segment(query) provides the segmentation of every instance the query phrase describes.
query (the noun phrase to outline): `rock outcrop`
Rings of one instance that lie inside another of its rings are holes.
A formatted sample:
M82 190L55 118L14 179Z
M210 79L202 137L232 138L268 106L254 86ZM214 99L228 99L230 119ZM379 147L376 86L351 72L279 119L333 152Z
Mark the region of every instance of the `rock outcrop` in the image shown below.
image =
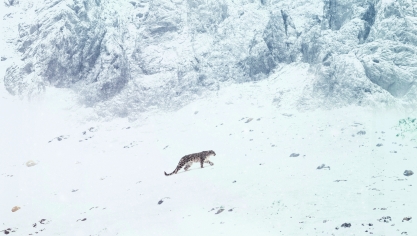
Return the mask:
M309 63L313 78L300 98L300 108L308 106L381 105L399 104L408 105L416 104L417 53L417 0L386 1L382 0L298 0L294 1L254 0L227 1L223 0L152 0L117 1L113 0L51 0L43 2L27 1L24 6L19 1L5 0L4 4L12 13L3 17L5 23L20 11L36 18L22 19L16 30L18 36L10 42L15 45L20 60L8 68L4 78L4 85L11 94L29 96L41 93L48 86L72 88L78 92L84 105L103 107L108 112L121 116L155 107L167 109L177 108L208 90L217 90L222 82L247 82L266 78L276 69L291 63Z

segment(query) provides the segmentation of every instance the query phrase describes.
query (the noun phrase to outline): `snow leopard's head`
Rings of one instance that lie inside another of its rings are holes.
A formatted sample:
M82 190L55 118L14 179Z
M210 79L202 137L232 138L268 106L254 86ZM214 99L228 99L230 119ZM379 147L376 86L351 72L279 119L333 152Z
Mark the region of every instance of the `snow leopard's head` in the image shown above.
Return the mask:
M209 150L208 153L208 155L212 156L210 155L216 156L216 154L213 150Z

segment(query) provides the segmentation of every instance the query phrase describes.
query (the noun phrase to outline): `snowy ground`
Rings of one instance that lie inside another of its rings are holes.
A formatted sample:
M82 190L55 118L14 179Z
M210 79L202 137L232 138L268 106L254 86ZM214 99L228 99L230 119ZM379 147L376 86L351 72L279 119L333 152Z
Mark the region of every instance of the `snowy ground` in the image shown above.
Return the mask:
M124 119L115 119L110 122L80 121L84 110L75 108L69 96L64 98L56 90L45 96L56 96L55 102L33 101L29 104L12 98L3 91L0 100L1 112L0 133L0 231L12 235L235 235L409 235L417 235L416 214L416 175L407 177L402 174L406 170L417 171L417 144L410 136L396 137L398 120L413 114L380 112L354 107L325 111L298 112L291 108L297 85L305 78L305 70L288 68L263 81L226 87L190 104L177 112L145 114L141 119L130 122ZM215 165L201 168L195 163L189 171L166 177L163 172L172 172L183 155L213 149L218 155L211 158ZM29 167L25 164L31 159L36 165ZM272 102L279 91L283 91L279 99ZM11 211L14 206L21 207L16 212ZM324 163L324 168L316 169Z

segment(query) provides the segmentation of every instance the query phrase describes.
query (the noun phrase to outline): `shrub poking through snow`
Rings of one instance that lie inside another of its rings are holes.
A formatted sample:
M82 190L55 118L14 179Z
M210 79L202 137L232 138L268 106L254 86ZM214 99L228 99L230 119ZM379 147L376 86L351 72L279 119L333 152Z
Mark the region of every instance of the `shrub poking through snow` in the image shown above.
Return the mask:
M399 123L397 127L399 128L399 133L395 136L399 137L403 137L403 138L408 134L412 136L413 137L417 137L417 119L408 117L409 118L399 120Z

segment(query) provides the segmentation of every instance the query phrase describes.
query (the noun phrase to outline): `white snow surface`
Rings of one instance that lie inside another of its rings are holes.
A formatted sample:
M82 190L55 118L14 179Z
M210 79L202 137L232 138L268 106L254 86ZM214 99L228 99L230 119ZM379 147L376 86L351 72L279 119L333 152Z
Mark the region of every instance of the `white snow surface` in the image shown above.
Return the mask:
M300 65L287 67L262 81L227 85L173 112L146 112L133 121L126 118L116 118L102 122L87 109L78 106L71 91L64 93L62 89L47 90L44 98L29 102L18 100L4 92L0 98L1 116L0 133L0 230L6 230L11 235L219 235L369 235L417 235L416 214L416 175L403 176L405 170L417 171L417 144L412 135L398 136L398 119L417 116L399 111L375 110L352 106L329 110L299 111L291 104L299 91L293 89L306 80L307 69ZM172 172L183 155L213 149L217 155L211 158L214 166L207 165L202 169L195 163L189 171L166 177L163 172ZM21 207L16 212L11 211L14 206ZM28 168L27 161L37 164ZM290 157L293 152L299 156ZM324 168L316 169L324 163Z

